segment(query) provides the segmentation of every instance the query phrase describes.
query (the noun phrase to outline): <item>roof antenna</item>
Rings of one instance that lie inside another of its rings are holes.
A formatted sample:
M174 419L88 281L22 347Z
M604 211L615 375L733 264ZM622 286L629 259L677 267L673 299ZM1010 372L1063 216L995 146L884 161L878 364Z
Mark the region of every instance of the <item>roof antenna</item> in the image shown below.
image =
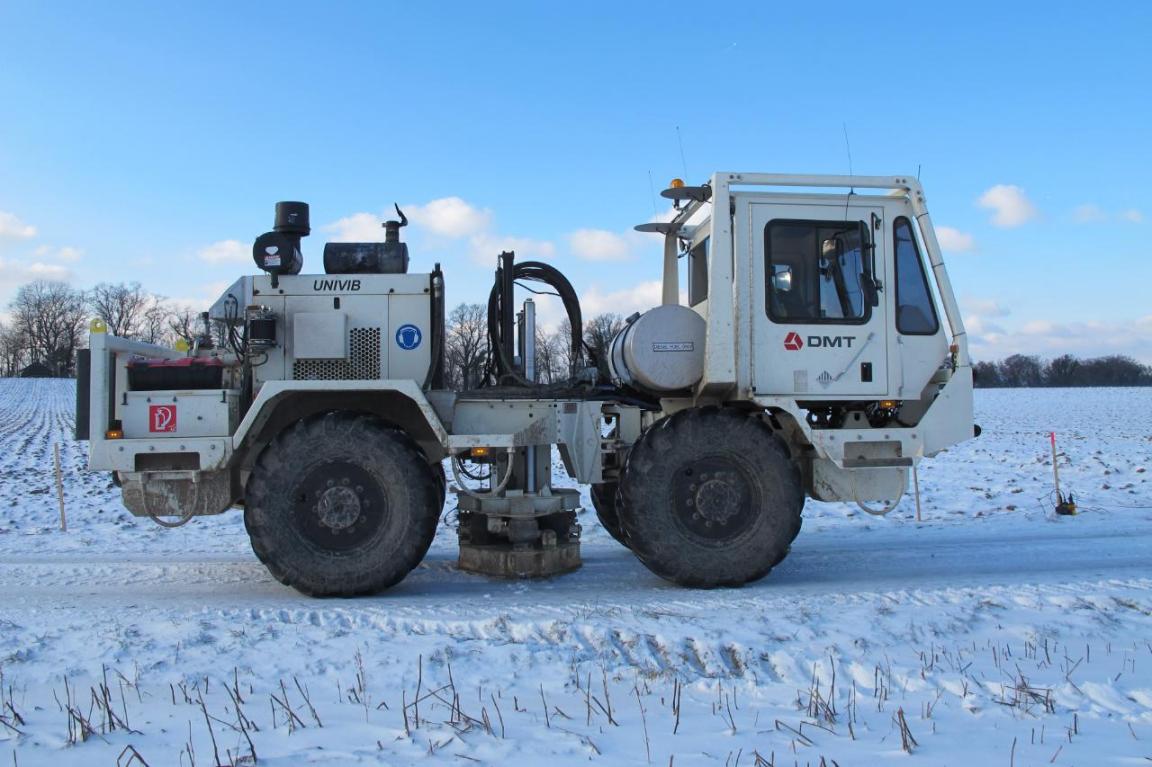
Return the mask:
M854 176L852 156L847 125L845 121L843 124L843 130L847 152L848 163L849 167L849 177ZM847 222L850 196L855 195L854 186L852 186L847 197L846 196L844 217Z
M921 164L918 164L917 169L917 181L921 180L920 179L921 173Z
M688 174L680 127L678 125L675 127L682 163L682 169L684 176L685 182L687 182Z
M843 130L847 152L848 163L849 167L849 174L850 176L854 175L853 168L853 163L851 150L848 131L846 121L843 125Z

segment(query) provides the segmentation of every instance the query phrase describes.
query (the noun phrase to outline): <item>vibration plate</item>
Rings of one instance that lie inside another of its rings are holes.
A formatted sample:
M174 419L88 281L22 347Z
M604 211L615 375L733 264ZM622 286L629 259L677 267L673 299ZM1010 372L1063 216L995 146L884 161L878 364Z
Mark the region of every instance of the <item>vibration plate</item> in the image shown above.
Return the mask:
M582 567L579 540L573 542L557 543L551 546L516 545L508 543L474 544L460 542L459 569L466 571L486 575L508 578L540 578L572 572Z

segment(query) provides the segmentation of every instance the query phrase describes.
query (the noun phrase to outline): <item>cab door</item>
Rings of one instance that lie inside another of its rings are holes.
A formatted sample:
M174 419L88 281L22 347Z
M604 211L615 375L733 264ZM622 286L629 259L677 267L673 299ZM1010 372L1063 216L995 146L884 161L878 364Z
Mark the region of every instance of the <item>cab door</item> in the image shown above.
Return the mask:
M807 400L840 400L884 396L888 388L887 314L883 287L886 259L883 207L859 203L859 198L849 197L840 201L775 202L770 200L745 202L752 278L752 377L755 392L763 396L796 396Z

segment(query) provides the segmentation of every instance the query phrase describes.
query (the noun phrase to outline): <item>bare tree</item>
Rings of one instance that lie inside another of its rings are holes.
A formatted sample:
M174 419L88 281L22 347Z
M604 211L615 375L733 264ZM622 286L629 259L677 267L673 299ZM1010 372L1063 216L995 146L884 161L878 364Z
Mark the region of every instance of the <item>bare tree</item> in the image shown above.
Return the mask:
M27 355L28 351L26 341L14 327L0 325L0 376L7 377L16 377L28 362Z
M144 290L138 282L117 284L101 283L87 293L88 304L93 314L106 322L110 334L156 344L175 341L176 337L168 321L173 312L162 297Z
M572 340L572 327L569 319L566 315L562 320L557 331L553 334L560 353L563 366L567 376L575 375L582 359L582 349L573 347Z
M543 383L553 383L565 380L569 375L565 360L566 356L559 335L555 333L546 333L541 326L536 327L536 382Z
M608 365L608 355L611 342L624 326L623 320L619 315L612 313L602 313L585 322L584 331L584 340L589 348L602 377L606 379L610 376Z
M189 343L202 334L203 330L203 325L200 312L188 306L175 306L168 309L164 314L166 321L167 333L172 334L163 340L174 342L181 339Z
M1041 362L1038 357L1018 354L999 362L978 362L974 364L975 385L982 388L1001 387L1032 387L1036 386L1065 387L1120 386L1152 386L1152 366L1145 365L1130 357L1119 355L1082 359L1069 354L1062 355L1046 363Z
M154 344L169 344L175 341L174 334L169 326L168 321L172 311L163 298L153 295L147 307L143 312L138 334L141 341Z
M10 305L15 331L25 340L30 360L42 362L57 376L71 375L76 351L80 344L87 313L83 294L62 282L40 280L21 286Z
M999 365L1000 374L1005 386L1014 387L1036 387L1042 385L1042 365L1039 358L1033 355L1014 354L1002 361Z
M460 304L449 313L446 337L446 354L445 383L449 388L460 390L474 388L480 384L488 359L487 318L487 308L480 304Z
M103 282L98 284L87 293L88 306L94 315L106 323L109 334L126 338L136 338L143 315L149 303L150 296L138 282L113 284Z

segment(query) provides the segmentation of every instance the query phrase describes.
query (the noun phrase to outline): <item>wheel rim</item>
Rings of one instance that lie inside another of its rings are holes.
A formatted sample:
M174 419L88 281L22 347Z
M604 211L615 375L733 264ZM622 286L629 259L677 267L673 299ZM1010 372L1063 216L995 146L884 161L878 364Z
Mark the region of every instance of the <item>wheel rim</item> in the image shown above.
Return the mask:
M753 485L745 469L730 459L716 456L702 458L679 468L672 482L672 497L677 518L684 528L699 538L709 542L724 542L739 536L752 526L757 511L753 502Z
M295 488L293 518L297 530L306 541L322 550L338 552L349 551L371 540L383 525L387 515L387 500L377 483L363 468L349 462L331 462L312 468Z

